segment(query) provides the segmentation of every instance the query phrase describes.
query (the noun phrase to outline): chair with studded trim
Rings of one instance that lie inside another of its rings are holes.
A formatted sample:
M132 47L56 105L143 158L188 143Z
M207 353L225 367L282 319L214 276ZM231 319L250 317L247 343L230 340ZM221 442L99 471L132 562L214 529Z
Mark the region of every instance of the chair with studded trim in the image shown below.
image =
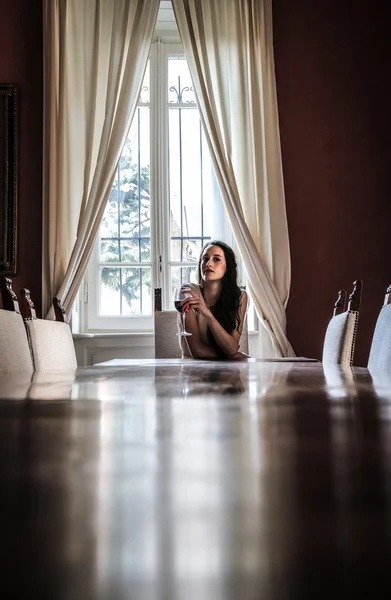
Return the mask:
M325 336L323 350L322 362L327 365L334 364L338 364L344 366L353 366L355 345L359 312L363 285L361 280L356 280L353 285L353 290L349 297L347 310L345 310L346 298L346 291L341 289L334 307L333 316L328 325Z
M21 315L18 301L15 293L12 288L12 280L5 277L0 277L0 290L4 309L0 309L0 373L12 373L33 372L33 365L31 351L24 323Z
M76 355L71 330L66 320L66 316L58 299L54 299L53 303L56 317L56 321L37 318L35 308L28 289L25 288L21 290L21 300L20 304L22 315L24 319L32 351L35 370L40 371L51 371L76 369L77 365Z

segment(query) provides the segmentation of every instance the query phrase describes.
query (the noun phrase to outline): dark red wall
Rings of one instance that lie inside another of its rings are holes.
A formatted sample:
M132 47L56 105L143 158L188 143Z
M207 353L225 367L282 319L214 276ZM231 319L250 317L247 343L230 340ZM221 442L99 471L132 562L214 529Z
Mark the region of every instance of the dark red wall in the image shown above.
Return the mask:
M273 0L274 46L284 174L292 261L292 287L287 313L289 338L297 354L321 358L323 336L339 288L351 290L353 279L361 278L364 283L356 350L356 364L366 365L373 329L387 286L391 281L390 229L391 225L391 95L388 81L390 74L389 56L390 36L385 1L369 3L303 0Z
M0 0L0 82L5 83L16 83L19 88L19 167L18 206L19 210L17 276L13 279L16 293L23 287L29 287L39 315L41 311L41 284L42 190L42 104L43 100L42 87L43 76L42 71L42 0Z

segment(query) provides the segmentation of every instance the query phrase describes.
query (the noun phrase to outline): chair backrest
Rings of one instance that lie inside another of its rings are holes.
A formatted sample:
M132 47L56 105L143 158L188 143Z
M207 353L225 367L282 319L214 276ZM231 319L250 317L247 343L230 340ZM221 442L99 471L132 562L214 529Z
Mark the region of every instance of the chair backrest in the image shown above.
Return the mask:
M77 360L71 331L69 325L64 322L54 321L43 319L37 319L34 305L31 299L29 290L25 289L21 289L21 309L31 345L35 370L40 371L49 371L76 369L77 365Z
M376 324L372 341L371 346L368 364L368 369L391 369L391 285L387 288L383 306L380 311Z
M347 294L346 290L343 289L338 292L338 296L334 306L333 316L337 316L337 315L342 313L345 312L346 308L346 300Z
M31 373L33 370L33 364L31 352L26 331L20 311L17 298L12 288L12 281L8 278L2 277L0 280L0 290L4 309L0 309L0 373L19 373L26 372Z
M68 323L68 318L64 308L61 301L58 297L54 297L53 300L53 305L55 316L55 320L59 322Z
M353 285L353 290L349 297L348 306L347 310L345 311L346 294L345 290L340 290L337 300L334 306L333 316L327 328L324 340L322 362L327 365L336 364L350 367L353 363L358 320L362 291L362 280L356 280Z
M177 325L177 319L178 313L176 310L170 311L162 311L162 292L161 288L156 288L154 291L154 320L155 342L155 358L182 358L182 353L179 340L176 334L178 330Z
M155 358L182 358L182 350L180 344L180 339L176 334L178 331L178 313L176 310L170 311L162 311L162 292L161 288L156 288L154 294L154 315L155 337ZM248 326L246 317L244 324L240 340L240 351L248 354L249 345L248 340Z

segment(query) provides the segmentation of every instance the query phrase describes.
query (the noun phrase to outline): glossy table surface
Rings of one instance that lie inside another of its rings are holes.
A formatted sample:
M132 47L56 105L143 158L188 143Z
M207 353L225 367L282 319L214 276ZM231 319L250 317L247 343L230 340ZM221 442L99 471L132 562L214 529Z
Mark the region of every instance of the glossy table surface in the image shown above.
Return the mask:
M254 599L385 598L391 595L391 374L360 369L344 369L308 362L230 362L138 360L65 372L12 376L0 375L0 502L1 598L219 600Z

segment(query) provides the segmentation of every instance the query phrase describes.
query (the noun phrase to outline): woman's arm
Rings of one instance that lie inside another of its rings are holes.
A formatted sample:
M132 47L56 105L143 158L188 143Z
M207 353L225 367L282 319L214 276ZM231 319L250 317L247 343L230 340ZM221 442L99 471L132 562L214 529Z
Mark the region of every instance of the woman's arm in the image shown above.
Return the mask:
M199 297L191 290L191 298L188 298L181 303L183 307L189 306L191 310L186 314L186 326L188 330L193 335L186 340L188 344L190 352L194 358L221 358L221 355L212 346L204 344L201 340L197 321L195 311L202 315L212 332L216 342L224 356L228 358L237 358L238 352L239 342L247 309L247 295L244 290L241 295L239 313L239 327L230 334L221 326L210 310L206 306L203 297Z
M188 347L190 353L193 358L216 359L221 357L221 353L218 353L215 348L208 344L206 344L202 341L196 316L195 310L189 310L186 313L186 330L193 335L183 338Z

